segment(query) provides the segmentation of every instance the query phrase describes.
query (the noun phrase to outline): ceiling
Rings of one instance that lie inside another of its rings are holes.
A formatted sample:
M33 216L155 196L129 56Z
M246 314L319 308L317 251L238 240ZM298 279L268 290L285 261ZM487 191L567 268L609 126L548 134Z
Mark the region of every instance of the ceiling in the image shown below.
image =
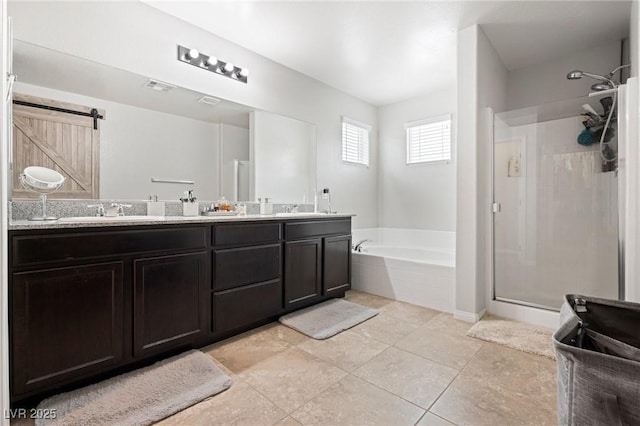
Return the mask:
M363 100L378 106L393 103L424 94L455 84L456 66L456 35L458 30L476 23L480 24L507 68L513 70L553 59L563 55L627 37L629 31L630 1L436 1L411 2L391 1L364 2L360 1L192 1L142 0L154 7Z

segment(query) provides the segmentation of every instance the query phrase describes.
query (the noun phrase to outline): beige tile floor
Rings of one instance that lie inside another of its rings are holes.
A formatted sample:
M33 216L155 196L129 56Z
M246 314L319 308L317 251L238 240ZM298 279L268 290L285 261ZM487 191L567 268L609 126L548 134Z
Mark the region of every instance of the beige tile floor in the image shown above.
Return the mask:
M346 299L380 310L377 317L327 340L316 341L279 324L274 323L204 348L233 379L233 386L227 391L193 406L162 421L162 425L414 425L556 425L556 380L555 363L549 359L466 337L470 324L454 320L451 315L351 290Z

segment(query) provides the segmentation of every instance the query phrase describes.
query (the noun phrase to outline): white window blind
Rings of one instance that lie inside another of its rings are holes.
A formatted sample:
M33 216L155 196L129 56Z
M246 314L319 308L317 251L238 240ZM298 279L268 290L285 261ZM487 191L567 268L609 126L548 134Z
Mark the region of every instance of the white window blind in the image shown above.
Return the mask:
M407 164L447 161L451 161L451 115L447 114L442 116L434 117L427 119L413 122L405 124L407 141Z
M369 164L369 133L371 129L371 126L343 117L342 124L342 160L348 162L362 164L368 166Z

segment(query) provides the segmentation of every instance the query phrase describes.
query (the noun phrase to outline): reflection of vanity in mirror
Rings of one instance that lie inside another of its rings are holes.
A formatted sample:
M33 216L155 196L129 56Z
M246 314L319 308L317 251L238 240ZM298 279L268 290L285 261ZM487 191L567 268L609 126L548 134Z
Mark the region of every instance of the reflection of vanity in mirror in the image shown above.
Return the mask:
M14 182L25 165L38 165L53 168L68 178L58 198L91 198L133 200L146 200L151 194L165 200L177 200L185 190L193 190L199 200L217 200L221 195L232 201L252 201L267 197L277 203L312 203L316 184L316 129L314 125L192 91L101 64L16 40L14 44L14 70L18 77L14 90L16 101L90 112L94 108L102 118L72 116L68 113L14 104L14 139L13 168ZM31 198L27 193L14 190L14 198ZM92 131L94 120L98 128Z

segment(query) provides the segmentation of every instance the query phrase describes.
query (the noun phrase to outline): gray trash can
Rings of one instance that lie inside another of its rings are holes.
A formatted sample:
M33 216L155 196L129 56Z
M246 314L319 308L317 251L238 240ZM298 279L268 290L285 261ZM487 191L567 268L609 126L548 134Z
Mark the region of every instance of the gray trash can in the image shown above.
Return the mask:
M574 295L566 295L560 314L560 326L553 337L558 369L558 421L560 425L640 425L640 304Z

